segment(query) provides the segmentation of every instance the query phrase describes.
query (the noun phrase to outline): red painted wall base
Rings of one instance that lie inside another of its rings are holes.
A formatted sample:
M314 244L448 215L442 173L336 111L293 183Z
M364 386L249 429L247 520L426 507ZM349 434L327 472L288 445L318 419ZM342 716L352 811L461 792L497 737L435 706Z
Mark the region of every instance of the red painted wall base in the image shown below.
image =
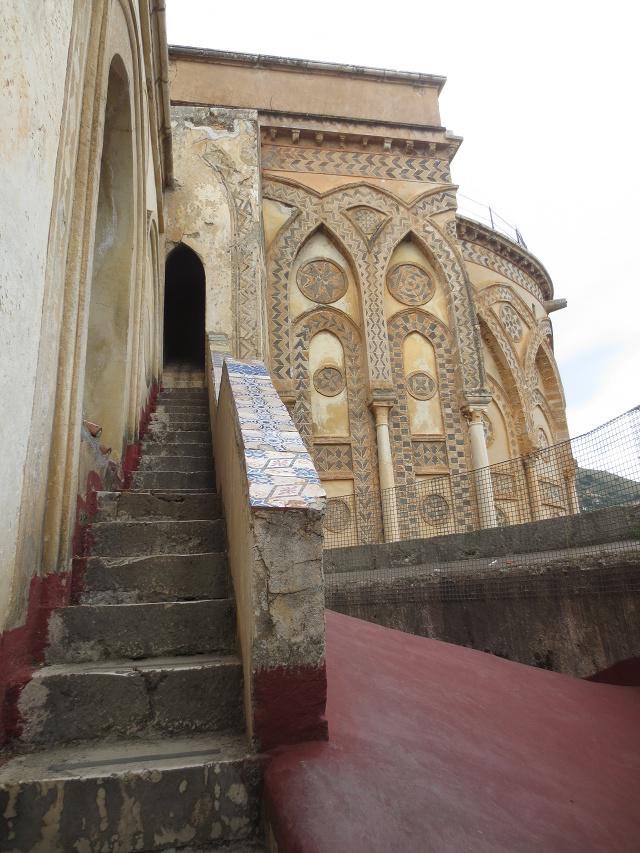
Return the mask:
M19 694L30 679L35 667L43 663L45 650L48 644L48 627L50 616L54 610L77 602L82 591L87 561L92 545L91 525L97 510L97 492L105 489L105 483L97 472L93 471L88 474L83 497L77 496L75 524L72 543L73 557L70 571L32 577L29 588L25 625L7 631L0 635L0 746L20 735L22 725L18 709ZM150 417L155 408L159 387L155 382L140 418L139 439L127 448L123 457L122 474L113 462L108 464L108 488L126 489L139 462L141 441L148 428Z
M320 667L305 667L293 669L282 667L270 670L263 670L254 674L254 733L260 749L267 750L282 745L315 740L326 740L328 736L328 725L324 716L326 701L326 669L324 665Z

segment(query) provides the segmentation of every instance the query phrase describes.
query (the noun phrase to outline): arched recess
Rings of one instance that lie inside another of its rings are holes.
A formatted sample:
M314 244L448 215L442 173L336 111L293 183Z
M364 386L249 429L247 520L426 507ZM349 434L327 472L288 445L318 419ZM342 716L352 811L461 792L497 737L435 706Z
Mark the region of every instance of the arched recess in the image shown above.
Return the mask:
M434 316L448 328L450 328L449 299L443 275L438 264L424 244L412 231L408 231L395 245L387 260L384 285L385 303L385 315L387 319L397 313L410 308L427 311Z
M164 315L164 363L165 367L178 363L204 368L205 338L205 311L206 289L205 274L202 262L196 253L184 243L179 243L167 256L165 268Z
M289 315L293 323L298 317L318 307L329 305L345 314L360 328L362 324L358 280L351 258L345 247L341 245L332 230L322 223L311 232L300 245L290 269L288 286L289 306Z
M101 442L111 448L115 459L121 458L127 422L126 404L129 384L128 358L130 350L130 316L134 245L134 220L131 196L134 179L133 170L134 149L132 131L132 116L127 72L120 57L115 55L109 70L95 232L83 397L83 416L102 427Z
M567 440L569 436L566 414L565 401L560 378L553 355L546 343L542 342L538 348L534 364L534 375L540 377L541 386L540 391L547 406L551 417L552 439L553 443Z
M338 471L343 479L353 481L355 519L358 541L362 543L380 541L381 525L374 431L371 416L367 408L368 388L366 381L362 335L353 321L332 307L314 309L297 320L292 331L292 345L295 355L293 366L293 378L296 396L293 414L296 425L313 456L321 478L335 480ZM314 417L311 386L334 379L339 381L330 389L331 393L343 384L347 402L348 434L344 435L346 423L344 410L339 411L336 421L336 435L314 435ZM311 352L314 339L320 335L329 335L339 342L339 347L320 346L314 356L318 363L311 363ZM336 377L317 376L316 371L326 367L339 368L343 358L344 371L341 381Z
M534 445L531 433L531 419L525 389L524 375L510 345L493 315L479 306L478 317L481 339L484 350L489 353L490 359L497 367L499 374L496 378L506 393L517 439L516 455L521 455L530 451Z
M146 195L146 169L144 123L145 98L143 50L133 0L111 0L91 5L90 33L85 64L78 80L78 102L83 104L79 122L76 160L72 160L72 197L64 203L65 219L68 224L67 250L64 254L64 292L56 291L54 307L50 314L52 325L61 317L54 376L47 377L47 386L55 382L51 438L48 451L48 466L41 556L37 562L45 573L68 566L77 506L76 495L86 487L86 472L81 467L82 419L86 384L87 344L97 224L96 214L101 186L101 165L108 89L114 56L126 71L128 81L133 159L133 172L129 187L127 204L134 236L131 269L130 329L127 350L137 341L139 318L137 295L144 276L144 255ZM127 360L125 399L124 441L132 440L136 421L134 375ZM123 439L119 436L113 448L116 458ZM79 50L71 67L84 63ZM86 16L86 10L77 14Z
M408 309L393 316L388 323L393 385L397 393L397 402L390 411L389 426L397 488L414 481L424 474L422 460L427 454L439 460L434 467L439 475L451 475L451 511L455 516L458 530L464 530L467 520L464 515L464 508L469 502L469 486L466 480L465 448L458 445L457 439L466 433L460 412L457 371L454 360L451 334L441 321L429 313L415 309ZM409 384L412 378L406 375L405 356L405 340L415 333L427 339L435 356L435 386L441 402L443 430L441 434L411 436L410 423Z

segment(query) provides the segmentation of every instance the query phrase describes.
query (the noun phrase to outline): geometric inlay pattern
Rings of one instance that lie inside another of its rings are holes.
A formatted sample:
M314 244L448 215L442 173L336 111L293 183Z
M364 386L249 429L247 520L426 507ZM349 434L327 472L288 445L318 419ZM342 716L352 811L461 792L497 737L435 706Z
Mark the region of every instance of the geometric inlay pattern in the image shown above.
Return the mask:
M352 472L352 457L351 446L348 444L319 444L315 443L313 455L316 468L320 474L325 474L331 472Z
M447 466L447 460L446 447L444 441L416 441L412 441L414 466L422 468L426 467Z
M492 445L495 437L494 432L493 425L491 421L486 414L483 413L482 418L486 444L488 447Z
M348 284L346 276L340 267L333 261L326 259L316 259L306 263L298 270L296 279L298 287L304 296L313 301L323 304L330 304L342 298L347 291Z
M522 321L513 307L507 303L503 303L500 307L500 316L503 324L507 332L513 340L517 342L522 338L523 332Z
M327 502L324 523L326 529L333 533L339 533L348 528L351 522L351 511L348 505L345 501L335 499Z
M559 485L551 481L545 480L538 480L543 503L559 504L563 503L562 491Z
M362 205L350 209L345 213L348 217L366 238L371 241L375 238L382 227L389 219L388 215L376 209Z
M390 272L387 280L388 288L393 297L404 304L413 307L423 305L431 299L435 291L435 287L428 274L420 267L414 264L403 263L395 266Z
M514 484L513 477L509 474L497 472L492 472L492 482L495 498L509 498L514 496Z
M316 390L321 394L328 397L332 397L337 395L343 391L345 387L345 379L342 373L338 368L331 366L325 366L315 371L313 378L313 383Z
M427 373L423 371L415 371L407 377L406 383L408 392L416 399L423 401L429 400L435 395L437 388L436 381Z
M449 160L417 156L405 156L399 153L376 153L296 147L264 145L262 149L262 169L323 173L402 180L450 182Z
M449 505L445 498L437 494L426 495L422 502L421 513L423 518L428 525L436 525L442 522L449 514Z

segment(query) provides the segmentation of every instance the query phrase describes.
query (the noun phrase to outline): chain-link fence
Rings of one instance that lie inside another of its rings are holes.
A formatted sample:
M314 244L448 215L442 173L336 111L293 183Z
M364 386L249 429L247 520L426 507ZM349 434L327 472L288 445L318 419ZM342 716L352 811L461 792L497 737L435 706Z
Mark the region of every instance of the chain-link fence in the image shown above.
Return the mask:
M443 593L451 595L490 594L490 589L523 593L522 582L530 583L531 567L539 569L536 589L542 590L557 569L561 575L572 568L588 567L606 570L594 588L617 583L634 583L627 570L638 563L640 543L640 406L577 438L461 476L433 476L384 491L378 496L383 525L375 532L362 518L353 495L329 498L325 523L327 595L350 595L384 598L424 594L417 587L441 582L444 575L457 577L461 582ZM616 581L613 566L624 569ZM588 584L596 581L592 571Z

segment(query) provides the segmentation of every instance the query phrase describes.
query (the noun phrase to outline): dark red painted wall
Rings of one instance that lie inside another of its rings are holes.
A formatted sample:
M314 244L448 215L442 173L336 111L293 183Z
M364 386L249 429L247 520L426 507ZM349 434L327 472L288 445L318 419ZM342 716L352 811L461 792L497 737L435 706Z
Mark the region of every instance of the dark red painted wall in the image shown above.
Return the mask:
M320 667L277 668L254 673L253 701L254 705L254 733L260 749L267 750L282 745L315 740L326 740L328 735L327 721L324 715L326 703L326 669L324 665Z

